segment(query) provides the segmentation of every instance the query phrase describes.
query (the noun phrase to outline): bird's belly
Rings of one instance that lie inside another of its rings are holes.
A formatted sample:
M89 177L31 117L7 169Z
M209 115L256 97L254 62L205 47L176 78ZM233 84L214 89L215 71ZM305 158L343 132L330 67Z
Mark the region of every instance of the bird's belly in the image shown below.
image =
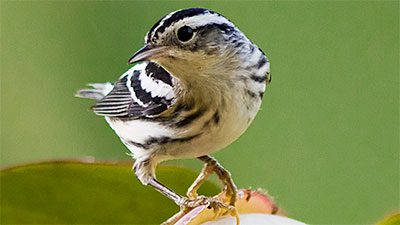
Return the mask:
M254 118L259 108L259 104L254 107L258 108L253 112L246 109L244 110L239 109L235 110L234 107L230 108L230 111L225 113L221 115L221 119L220 123L216 125L211 127L203 132L200 136L186 143L182 143L169 149L168 154L171 158L193 158L205 155L211 154L224 148L239 138L247 129Z
M186 143L182 143L169 149L168 154L171 158L193 158L205 155L211 154L224 148L239 138L242 133L247 129L247 125L241 123L237 121L239 123L233 124L227 124L217 129L212 129L208 130L203 133L198 138L194 139L190 142Z
M153 143L152 139L158 138L169 137L174 135L174 131L167 127L151 121L141 120L125 120L113 119L106 117L106 120L119 137L136 159L145 158L154 153L157 149L157 143Z
M172 159L193 158L213 153L224 148L240 137L248 127L254 118L259 108L259 102L253 106L254 110L250 110L242 107L231 107L226 111L221 113L219 121L205 128L205 124L210 118L205 117L197 121L190 129L178 130L164 124L149 120L122 120L106 118L107 121L130 151L136 159L145 158L152 156L156 156L160 161Z

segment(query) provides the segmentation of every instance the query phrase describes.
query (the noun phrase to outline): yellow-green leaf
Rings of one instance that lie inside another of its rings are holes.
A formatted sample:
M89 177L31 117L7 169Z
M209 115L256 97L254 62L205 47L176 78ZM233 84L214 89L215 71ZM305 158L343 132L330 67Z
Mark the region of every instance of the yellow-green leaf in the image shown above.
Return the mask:
M375 225L400 225L400 213L394 213L378 223Z
M131 163L97 163L69 162L61 161L26 165L5 169L0 172L1 184L1 224L124 224L158 224L172 215L180 209L171 201L150 187L143 186L136 178L131 168ZM157 171L158 178L172 189L184 195L186 189L195 178L197 173L186 169L166 166L160 166ZM201 190L205 195L212 195L217 193L219 189L208 181Z

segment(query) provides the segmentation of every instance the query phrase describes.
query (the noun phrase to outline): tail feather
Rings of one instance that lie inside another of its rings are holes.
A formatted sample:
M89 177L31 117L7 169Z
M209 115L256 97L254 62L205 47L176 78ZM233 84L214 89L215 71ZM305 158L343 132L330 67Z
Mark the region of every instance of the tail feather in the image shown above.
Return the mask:
M107 83L97 83L89 84L87 85L92 87L92 89L89 88L85 89L78 90L75 95L77 97L83 98L94 99L98 101L102 99L112 90L114 86L109 82Z

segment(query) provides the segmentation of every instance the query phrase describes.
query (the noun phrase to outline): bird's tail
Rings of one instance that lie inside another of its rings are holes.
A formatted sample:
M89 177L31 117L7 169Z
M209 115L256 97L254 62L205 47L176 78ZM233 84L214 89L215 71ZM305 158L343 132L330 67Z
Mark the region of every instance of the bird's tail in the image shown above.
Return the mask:
M89 84L87 85L92 87L93 88L82 89L77 91L75 95L77 97L83 98L94 99L98 101L105 97L113 88L114 87L113 84L109 83L99 83Z

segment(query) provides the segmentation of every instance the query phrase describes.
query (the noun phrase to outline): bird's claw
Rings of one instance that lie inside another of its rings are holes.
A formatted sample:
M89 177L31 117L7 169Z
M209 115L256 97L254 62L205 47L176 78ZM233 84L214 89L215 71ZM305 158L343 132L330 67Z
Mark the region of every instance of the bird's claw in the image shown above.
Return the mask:
M178 204L180 205L180 211L161 225L173 225L181 218L190 211L200 206L205 206L209 209L213 209L214 213L214 219L221 216L232 215L230 216L236 217L236 224L239 225L239 216L235 206L225 203L219 196L209 197L203 196L199 196L195 198L190 198L184 197L180 200Z
M215 210L223 209L229 212L234 210L234 206L229 205L223 202L217 198L215 197L198 196L198 197L191 199L193 198L184 198L180 208L183 210L190 210L199 206L206 205L210 210L211 208Z

